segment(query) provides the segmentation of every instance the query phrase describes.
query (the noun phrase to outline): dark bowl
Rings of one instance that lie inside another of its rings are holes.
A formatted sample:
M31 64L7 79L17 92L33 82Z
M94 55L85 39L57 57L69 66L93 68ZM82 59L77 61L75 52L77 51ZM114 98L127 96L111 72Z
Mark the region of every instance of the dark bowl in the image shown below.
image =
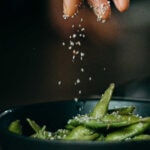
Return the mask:
M36 121L37 123L42 125L46 125L48 130L53 131L57 130L58 128L62 128L66 125L67 120L78 114L84 114L89 112L94 107L98 100L93 99L89 100L83 100L78 102L72 101L51 102L45 103L34 104L30 105L14 107L0 112L0 139L2 150L111 150L122 150L145 149L149 149L150 145L150 141L133 141L115 142L111 142L81 141L60 141L58 140L50 141L34 139L28 137L30 130L25 120L27 117L32 119ZM150 116L150 101L146 100L139 100L119 99L113 99L110 103L110 108L127 106L132 105L136 106L135 113L144 116ZM25 128L23 132L27 135L23 136L12 133L8 131L8 125L13 121L17 119L20 119L23 126Z

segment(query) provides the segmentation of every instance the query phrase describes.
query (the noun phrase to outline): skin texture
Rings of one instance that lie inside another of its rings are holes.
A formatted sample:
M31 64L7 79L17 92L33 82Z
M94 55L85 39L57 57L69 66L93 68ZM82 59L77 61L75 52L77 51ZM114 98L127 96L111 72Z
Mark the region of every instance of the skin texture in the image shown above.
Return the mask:
M98 18L99 19L103 21L103 20L107 20L110 17L111 13L110 2L107 0L88 0L88 3L93 10L95 14ZM63 0L63 9L64 15L67 15L65 16L70 17L74 15L77 11L79 6L81 5L82 1L83 0ZM114 3L117 9L121 12L123 12L128 9L130 1L131 0L113 0Z

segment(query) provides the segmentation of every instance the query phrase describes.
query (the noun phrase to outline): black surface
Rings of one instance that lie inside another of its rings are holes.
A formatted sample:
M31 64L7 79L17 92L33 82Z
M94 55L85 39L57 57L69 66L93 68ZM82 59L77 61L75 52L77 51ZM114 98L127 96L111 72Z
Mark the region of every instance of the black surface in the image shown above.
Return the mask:
M27 129L23 131L28 135L30 131L25 121L27 117L31 118L40 124L44 124L47 125L47 129L53 131L59 128L63 128L69 118L80 113L82 114L87 113L93 108L97 101L98 100L89 100L85 101L81 101L77 103L73 101L52 102L46 103L42 103L31 105L26 106L16 107L2 111L0 115L0 140L3 150L59 150L97 150L101 149L110 150L110 149L117 150L124 150L143 149L141 148L147 149L150 145L150 141L122 142L81 142L75 141L77 142L63 141L48 141L31 139L26 136L21 136L8 132L7 128L10 122L16 119L20 119L22 124ZM144 116L150 116L150 102L142 100L135 100L115 99L117 100L112 100L110 104L110 108L127 106L132 105L136 106L135 113ZM79 112L79 108L83 108L81 112Z

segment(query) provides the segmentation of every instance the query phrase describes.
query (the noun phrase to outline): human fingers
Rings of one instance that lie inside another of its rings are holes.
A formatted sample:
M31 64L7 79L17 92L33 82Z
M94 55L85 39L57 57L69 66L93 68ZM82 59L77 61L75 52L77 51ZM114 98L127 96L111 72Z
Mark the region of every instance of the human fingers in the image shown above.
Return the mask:
M78 8L81 3L81 0L63 0L63 12L66 17L70 17L74 15L77 11Z
M106 20L110 17L111 13L111 11L110 2L107 0L88 0L89 5L93 8L94 12L96 15L99 21L103 21L102 22Z
M123 12L128 9L130 2L130 0L113 0L114 3L117 9L121 12Z

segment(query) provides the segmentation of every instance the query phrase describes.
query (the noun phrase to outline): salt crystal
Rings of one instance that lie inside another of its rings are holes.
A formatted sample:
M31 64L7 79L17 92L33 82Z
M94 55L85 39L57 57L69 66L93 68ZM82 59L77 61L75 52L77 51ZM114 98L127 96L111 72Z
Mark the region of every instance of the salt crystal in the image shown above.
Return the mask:
M78 36L75 34L73 34L72 37L75 38Z
M89 81L93 80L92 79L92 77L89 77Z
M76 26L73 24L72 27L73 28Z
M84 68L81 68L81 72L84 72Z
M65 46L67 44L64 42L62 42L62 45Z
M76 81L77 85L78 84L80 83L80 79L78 78Z
M81 46L81 42L79 41L77 41L76 44L77 45Z
M80 90L77 92L80 94L83 92Z
M83 22L83 18L81 18L80 21Z
M60 81L58 81L58 85L61 85L63 83Z
M74 46L74 42L72 41L70 41L70 45L73 46Z
M81 24L77 25L80 27L81 27Z
M74 98L74 101L77 102L78 102L78 98Z
M85 53L81 52L80 55L81 57L85 56Z
M68 49L71 50L72 48L72 46L69 46Z
M85 31L85 28L82 28L81 31Z

